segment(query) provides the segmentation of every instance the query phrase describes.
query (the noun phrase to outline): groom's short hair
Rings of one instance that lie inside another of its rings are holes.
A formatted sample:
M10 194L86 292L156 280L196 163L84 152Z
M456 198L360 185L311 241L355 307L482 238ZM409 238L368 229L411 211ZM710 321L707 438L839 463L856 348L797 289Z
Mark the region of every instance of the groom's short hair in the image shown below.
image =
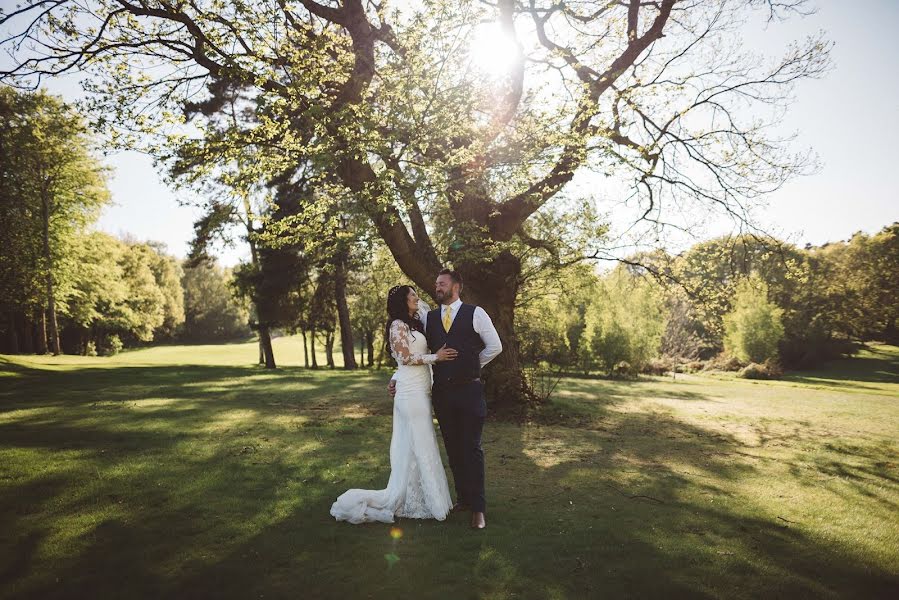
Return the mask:
M460 292L463 287L463 282L462 277L457 271L447 268L443 268L438 274L438 276L443 275L448 275L454 283L458 283L460 286Z

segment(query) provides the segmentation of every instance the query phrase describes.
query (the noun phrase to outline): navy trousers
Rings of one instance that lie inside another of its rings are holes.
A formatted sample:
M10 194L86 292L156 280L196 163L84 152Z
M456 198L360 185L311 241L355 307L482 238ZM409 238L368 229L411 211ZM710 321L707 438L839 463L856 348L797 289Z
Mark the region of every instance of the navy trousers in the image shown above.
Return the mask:
M486 512L484 455L481 444L481 438L486 412L483 384L479 381L462 384L435 383L432 392L432 400L447 453L456 489L457 502L469 505L474 512Z

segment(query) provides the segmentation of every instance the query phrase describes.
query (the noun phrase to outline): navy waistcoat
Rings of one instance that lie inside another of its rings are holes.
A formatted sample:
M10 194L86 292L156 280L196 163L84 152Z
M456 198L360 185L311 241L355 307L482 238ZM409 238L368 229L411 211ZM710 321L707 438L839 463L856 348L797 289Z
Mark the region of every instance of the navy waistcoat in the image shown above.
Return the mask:
M444 344L458 351L458 355L454 361L437 362L433 364L434 384L452 382L464 383L480 377L480 366L479 355L485 344L472 325L475 306L463 303L454 318L449 332L445 332L442 321L440 307L428 313L426 332L428 344L431 352L436 353Z

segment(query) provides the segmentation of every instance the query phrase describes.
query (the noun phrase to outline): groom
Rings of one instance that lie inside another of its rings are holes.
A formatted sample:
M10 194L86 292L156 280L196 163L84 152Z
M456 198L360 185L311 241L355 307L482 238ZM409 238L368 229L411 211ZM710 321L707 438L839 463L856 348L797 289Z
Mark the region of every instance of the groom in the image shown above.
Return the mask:
M471 510L471 528L482 529L486 526L485 515L486 509L484 455L481 445L481 437L486 411L483 386L480 376L481 369L502 351L502 345L490 318L482 308L463 303L459 297L463 287L462 277L455 271L443 268L438 275L435 286L435 297L441 305L428 313L425 322L427 342L432 353L444 346L458 350L456 360L433 363L433 376L432 401L443 438L455 484L457 501L452 511ZM391 380L391 394L395 384Z

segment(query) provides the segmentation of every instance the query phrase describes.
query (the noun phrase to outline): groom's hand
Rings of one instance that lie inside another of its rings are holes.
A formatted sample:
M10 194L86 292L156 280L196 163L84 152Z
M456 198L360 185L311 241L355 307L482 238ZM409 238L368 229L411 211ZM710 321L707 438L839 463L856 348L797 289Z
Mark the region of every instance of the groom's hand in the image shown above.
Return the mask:
M388 385L388 391L391 397L394 397L396 392L396 380L392 379L391 379Z
M452 348L448 348L445 343L436 353L438 362L450 361L455 359L458 355L458 351Z

